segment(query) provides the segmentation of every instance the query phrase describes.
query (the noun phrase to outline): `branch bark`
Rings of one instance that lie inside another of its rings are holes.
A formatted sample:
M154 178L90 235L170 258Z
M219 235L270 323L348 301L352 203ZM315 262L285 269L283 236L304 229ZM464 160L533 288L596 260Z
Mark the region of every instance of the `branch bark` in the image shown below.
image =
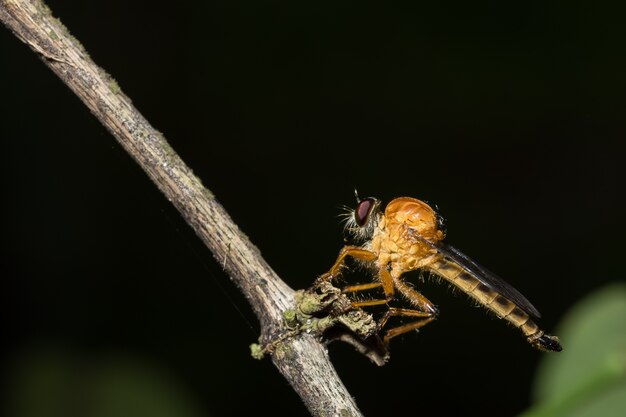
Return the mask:
M283 312L294 306L294 291L282 281L263 259L257 249L231 219L224 209L169 145L164 137L136 110L111 77L91 60L83 47L52 14L43 2L35 0L0 0L0 19L16 36L30 47L42 60L83 102L142 168L169 201L173 204L210 250L248 300L260 322L262 331L261 340L267 343L284 329ZM300 396L313 416L342 415L361 416L356 405L335 371L322 344L314 336L304 333L284 340L280 350L271 357L274 364Z

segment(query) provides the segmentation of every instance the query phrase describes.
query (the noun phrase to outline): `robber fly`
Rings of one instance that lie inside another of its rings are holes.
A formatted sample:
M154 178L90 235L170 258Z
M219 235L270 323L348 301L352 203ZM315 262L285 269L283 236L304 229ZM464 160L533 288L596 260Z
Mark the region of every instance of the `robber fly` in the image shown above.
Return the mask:
M389 318L396 316L416 318L412 322L387 330L383 340L386 347L392 338L409 331L418 329L436 318L438 310L429 300L404 281L403 274L418 269L435 274L461 290L498 316L520 329L530 344L537 349L545 351L562 351L558 337L547 334L538 327L534 320L540 318L540 313L522 294L491 272L470 259L460 251L443 242L442 220L428 204L415 198L403 197L394 199L382 210L381 201L371 197L360 200L357 195L357 207L347 215L346 230L359 245L347 245L342 248L336 261L330 270L319 278L318 282L331 280L338 276L347 256L375 267L375 279L370 283L348 286L342 290L347 294L381 287L385 298L369 300L354 301L352 306L363 307L388 304L399 293L407 300L411 308L389 307L379 322L379 329L383 328Z

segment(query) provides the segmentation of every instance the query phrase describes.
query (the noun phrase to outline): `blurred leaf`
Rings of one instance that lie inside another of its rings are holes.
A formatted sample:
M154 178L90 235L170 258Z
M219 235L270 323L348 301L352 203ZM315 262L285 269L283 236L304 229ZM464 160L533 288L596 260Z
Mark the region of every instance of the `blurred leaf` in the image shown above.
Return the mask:
M567 313L557 331L563 343L564 351L557 355L547 355L538 370L535 389L536 406L524 414L524 417L557 416L595 417L626 416L626 284L616 283L600 289L577 304Z
M54 352L38 353L12 361L12 368L7 376L3 396L6 400L4 404L6 414L12 417L63 417L68 411L65 406L68 393L72 391L70 388L72 384L71 368L65 355L59 355Z
M59 417L63 416L104 417L196 417L204 414L199 412L197 405L171 375L140 360L117 356L99 357L82 357L64 350L46 350L33 354L28 354L14 361L7 383L8 391L4 393L7 400L7 415L14 417Z

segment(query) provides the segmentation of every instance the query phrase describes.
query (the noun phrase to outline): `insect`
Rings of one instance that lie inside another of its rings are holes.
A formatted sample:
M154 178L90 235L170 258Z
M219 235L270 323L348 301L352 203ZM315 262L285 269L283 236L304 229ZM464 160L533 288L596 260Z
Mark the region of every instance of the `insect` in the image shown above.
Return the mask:
M351 257L373 267L375 271L375 279L369 283L348 286L343 288L343 293L354 293L382 287L384 298L358 301L353 301L353 307L364 307L389 304L399 292L407 301L412 308L401 308L389 306L379 322L379 329L383 329L390 317L402 317L415 318L410 322L387 330L383 338L386 347L392 338L407 332L421 328L436 318L438 310L430 301L403 279L403 273L419 269L435 274L461 290L498 316L520 329L530 344L537 349L545 351L562 351L558 337L547 334L539 328L535 321L540 315L536 308L518 291L491 272L473 261L460 251L445 243L441 217L425 202L411 197L400 197L389 202L383 211L380 200L370 197L360 200L357 195L357 207L346 216L346 231L357 244L343 246L336 261L328 272L318 278L318 282L331 281L338 276L347 257Z

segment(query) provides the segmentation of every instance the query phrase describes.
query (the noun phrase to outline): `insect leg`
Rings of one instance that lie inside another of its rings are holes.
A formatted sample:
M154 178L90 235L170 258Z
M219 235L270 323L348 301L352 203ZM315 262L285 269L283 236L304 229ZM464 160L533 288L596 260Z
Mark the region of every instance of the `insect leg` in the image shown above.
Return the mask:
M393 281L394 287L405 296L412 305L420 310L434 315L438 314L438 310L435 305L420 293L405 283L399 278L395 278Z
M387 322L390 317L398 316L413 317L428 318L432 317L434 319L433 314L426 312L413 309L390 307L385 313L378 324L379 330L383 328ZM418 321L423 321L422 319Z
M383 290L385 294L387 301L391 301L394 297L395 292L394 283L394 279L391 274L387 267L382 267L379 269L379 273L378 277L383 287Z
M436 318L433 314L432 316L422 318L422 319L393 328L387 331L383 339L384 346L387 346L392 338L408 332L414 330L416 330L422 327L432 321Z
M342 289L342 292L345 293L363 291L380 287L382 284L379 282L372 282L370 283L362 284L347 286Z
M339 274L340 269L343 265L346 257L349 256L359 260L370 261L376 259L376 254L370 251L361 248L356 246L344 246L341 250L335 262L329 271L318 278L317 283L326 282L330 281Z
M378 331L381 331L387 323L390 318L395 316L412 317L418 318L417 320L412 322L389 329L383 338L384 345L386 348L392 338L410 331L418 329L429 323L435 319L437 316L431 313L414 309L391 307L390 306L381 319L378 324ZM386 304L388 300L384 299L379 299L353 303L353 307L363 307Z
M385 299L377 299L364 301L352 302L353 307L362 307L380 305L385 304L392 300L395 292L393 284L393 279L386 268L381 268L379 271L379 281L363 284L348 286L342 289L343 294L344 293L363 291L380 287L382 286L385 294Z
M370 283L354 285L345 287L342 291L344 293L362 291L380 287L382 286L385 294L385 299L379 299L355 302L351 303L355 307L359 307L372 306L386 304L394 298L395 291L394 288L394 282L392 276L386 268L381 268L379 271L379 281Z
M352 306L355 307L366 307L380 305L387 304L388 300L384 299L373 299L375 300L370 300L362 301L352 302Z
M436 318L438 311L434 304L421 294L405 283L398 277L394 277L390 272L385 269L386 277L381 268L381 281L385 284L384 278L390 279L392 286L408 299L408 300L416 309L411 309L390 307L381 319L378 326L381 330L386 324L389 318L395 316L416 317L420 318L415 321L389 329L384 335L383 342L386 347L392 338L410 331L418 329L429 323Z
M370 282L372 283L361 284L344 287L342 290L343 294L347 293L363 291L380 287L382 286L382 282ZM352 306L356 308L373 306L386 304L389 301L386 299L371 299L373 300L356 301L352 301Z

